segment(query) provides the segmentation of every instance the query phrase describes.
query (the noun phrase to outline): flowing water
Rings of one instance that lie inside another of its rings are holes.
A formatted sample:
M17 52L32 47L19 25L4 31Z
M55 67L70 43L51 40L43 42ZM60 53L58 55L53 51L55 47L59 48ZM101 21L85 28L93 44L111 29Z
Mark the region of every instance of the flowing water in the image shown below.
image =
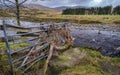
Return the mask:
M72 29L72 34L75 39L74 44L75 46L86 47L90 47L98 50L104 55L105 55L113 57L120 57L120 25L116 25L102 24L84 24L86 25L80 24L81 25L72 24L72 25L71 27L70 23L55 23L55 25L68 24L68 26L70 26L71 31ZM21 21L21 26L26 28L39 27L41 25L50 25L53 23L35 23L31 22ZM16 25L15 21L16 23L15 19L7 19L7 23L11 24L12 25ZM16 32L11 33L13 32L11 30L10 34L14 34ZM2 20L0 20L0 24L2 24ZM1 31L0 34L1 35L2 35Z
M75 38L74 45L77 46L86 47L90 47L96 49L98 49L102 54L113 57L116 56L120 57L120 32L106 31L92 30L85 30L73 29L73 33L72 33Z

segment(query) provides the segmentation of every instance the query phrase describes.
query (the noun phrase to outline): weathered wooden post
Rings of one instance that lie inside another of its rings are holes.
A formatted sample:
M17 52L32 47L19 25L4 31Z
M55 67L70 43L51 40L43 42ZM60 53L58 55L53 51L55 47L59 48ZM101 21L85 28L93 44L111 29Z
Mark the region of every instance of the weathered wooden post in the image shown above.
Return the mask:
M4 30L3 29L3 26L1 24L0 26L0 31ZM0 42L4 41L3 40L2 36L1 38L0 36Z

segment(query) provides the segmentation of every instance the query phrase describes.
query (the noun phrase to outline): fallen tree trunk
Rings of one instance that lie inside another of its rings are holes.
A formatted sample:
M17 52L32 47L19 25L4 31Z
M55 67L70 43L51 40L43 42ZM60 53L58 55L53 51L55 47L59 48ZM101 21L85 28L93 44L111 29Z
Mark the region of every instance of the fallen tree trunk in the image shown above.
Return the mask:
M53 54L54 45L52 44L51 43L49 53L48 57L44 66L43 75L46 75L47 70L48 66L48 64Z

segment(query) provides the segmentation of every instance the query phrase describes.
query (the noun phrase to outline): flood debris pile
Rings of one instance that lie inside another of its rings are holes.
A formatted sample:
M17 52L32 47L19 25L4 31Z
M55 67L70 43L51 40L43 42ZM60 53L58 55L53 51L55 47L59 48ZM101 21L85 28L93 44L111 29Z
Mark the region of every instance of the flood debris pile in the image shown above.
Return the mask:
M52 56L55 55L55 50L64 50L70 47L71 45L72 47L72 44L74 40L74 39L71 34L70 31L70 29L65 26L67 25L64 25L60 27L57 27L56 29L55 25L51 25L49 29L48 29L46 38L42 39L44 38L40 39L42 41L46 41L50 46L49 52L46 62L44 66L44 71L43 75L46 75L48 64ZM41 33L44 37L46 34L47 33Z

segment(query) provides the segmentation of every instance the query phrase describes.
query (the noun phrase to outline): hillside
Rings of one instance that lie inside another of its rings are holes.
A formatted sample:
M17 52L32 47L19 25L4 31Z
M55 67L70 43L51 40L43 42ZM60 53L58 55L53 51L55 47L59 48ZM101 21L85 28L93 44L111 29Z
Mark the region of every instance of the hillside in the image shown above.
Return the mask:
M24 4L23 6L31 9L35 9L46 10L53 10L53 9L42 5L36 4Z
M78 8L88 8L84 6L71 6L73 7L69 6L59 6L61 7L56 7L52 9L59 10L63 10L69 8L73 8L71 9Z

